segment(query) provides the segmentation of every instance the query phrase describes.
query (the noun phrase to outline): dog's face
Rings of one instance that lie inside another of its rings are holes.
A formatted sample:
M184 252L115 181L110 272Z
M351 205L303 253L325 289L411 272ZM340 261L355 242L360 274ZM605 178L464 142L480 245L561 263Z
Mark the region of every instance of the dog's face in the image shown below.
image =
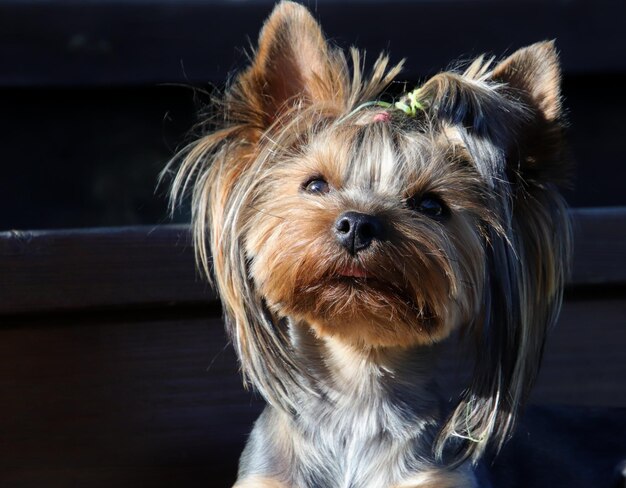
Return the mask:
M280 134L269 146L273 154L255 182L243 219L246 223L244 237L251 277L272 310L278 315L309 323L320 336L334 336L354 344L370 346L407 346L431 343L447 336L454 327L469 322L479 313L485 274L485 227L497 225L497 215L490 209L489 184L481 176L455 128L445 123L438 125L425 117L407 122L403 113L393 114L377 109L360 111L345 119L321 121L294 138L292 133Z
M569 226L566 209L557 187L569 178L563 153L558 61L553 43L539 43L518 51L497 65L479 58L463 72L443 72L431 78L398 105L379 100L401 69L401 65L388 69L386 57L378 58L369 77L364 78L358 51L352 50L352 71L344 53L328 45L313 17L298 3L281 2L264 25L251 66L239 75L220 101L224 123L189 147L173 184L173 198L193 183L193 225L197 256L208 275L212 266L230 332L245 375L273 405L288 408L308 374L288 330L288 323L304 325L320 338L332 337L353 347L365 349L424 346L447 337L454 328L463 328L474 337L476 364L474 376L441 434L442 442L452 437L470 439L463 456L480 454L489 438L505 439L518 406L527 394L539 367L546 331L558 316L569 253Z

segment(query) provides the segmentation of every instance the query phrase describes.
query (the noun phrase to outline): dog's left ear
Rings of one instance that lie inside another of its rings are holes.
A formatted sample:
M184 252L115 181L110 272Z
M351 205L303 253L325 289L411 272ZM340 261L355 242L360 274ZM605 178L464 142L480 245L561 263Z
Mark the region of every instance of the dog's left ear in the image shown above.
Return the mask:
M520 49L497 65L492 72L492 79L505 83L517 92L518 96L522 98L526 105L531 107L535 111L537 116L547 121L557 120L561 116L560 72L559 63L554 41L545 41Z
M516 143L510 150L509 163L513 165L512 170L521 176L521 181L531 184L543 185L547 183L553 183L560 186L568 184L571 176L567 159L563 153L564 148L561 97L561 75L557 51L553 41L543 41L518 50L495 67L492 72L491 79L504 85L504 90L508 96L520 102L527 110L515 138Z

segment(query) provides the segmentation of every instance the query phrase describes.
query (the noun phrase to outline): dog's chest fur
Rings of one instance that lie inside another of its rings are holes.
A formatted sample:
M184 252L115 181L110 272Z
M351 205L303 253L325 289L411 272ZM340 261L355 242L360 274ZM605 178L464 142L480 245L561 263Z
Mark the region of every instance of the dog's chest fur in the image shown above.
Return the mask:
M310 337L300 335L294 341L301 353L311 360L311 373L324 388L319 396L300 396L298 413L292 416L268 407L257 422L241 462L240 475L263 475L282 480L288 486L342 488L390 487L398 485L415 473L435 468L433 461L415 454L430 452L439 419L439 406L430 375L425 372L429 359L419 353L428 354L427 350L393 356L393 361L388 358L362 354L332 341L318 343Z

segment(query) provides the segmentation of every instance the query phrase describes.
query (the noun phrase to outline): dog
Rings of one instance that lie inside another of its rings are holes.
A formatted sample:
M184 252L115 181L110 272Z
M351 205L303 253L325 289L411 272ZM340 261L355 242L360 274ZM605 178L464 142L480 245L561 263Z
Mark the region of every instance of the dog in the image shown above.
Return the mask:
M566 205L558 189L569 183L570 167L565 151L558 57L553 42L541 42L519 50L500 62L480 56L463 70L443 71L402 96L391 99L386 91L400 73L403 63L393 66L382 54L366 76L362 54L354 48L347 54L327 42L310 11L295 2L279 2L264 25L250 65L237 76L213 106L219 115L214 127L182 151L172 186L172 198L175 202L191 190L194 245L200 268L214 282L222 300L225 319L245 380L261 394L268 405L255 424L240 461L237 488L387 488L491 486L484 460L498 451L509 436L539 369L546 333L558 316L570 255L570 227ZM441 342L456 334L474 351L472 372L460 397L448 402L437 386L435 368Z

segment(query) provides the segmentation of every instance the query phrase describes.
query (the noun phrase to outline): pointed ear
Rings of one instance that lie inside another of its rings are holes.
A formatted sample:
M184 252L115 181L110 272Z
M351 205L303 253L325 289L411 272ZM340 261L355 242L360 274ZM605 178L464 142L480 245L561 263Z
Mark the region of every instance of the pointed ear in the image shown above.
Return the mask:
M521 123L515 139L517 144L509 158L510 169L519 175L530 191L532 187L540 188L549 183L567 187L571 180L571 164L565 152L564 135L564 124L562 116L560 84L561 76L557 52L553 41L545 41L520 49L498 64L494 69L491 76L494 81L504 84L504 91L509 98L521 102L527 112Z
M520 49L497 65L493 71L492 76L493 80L504 83L514 90L533 109L547 121L553 121L559 118L561 114L561 106L560 83L561 77L557 52L553 41L545 41Z
M259 44L251 65L236 81L237 93L242 101L249 105L243 109L256 114L258 120L256 125L264 128L270 125L281 112L297 101L304 103L330 99L341 95L343 85L339 82L343 73L337 64L337 56L333 49L329 47L318 24L306 8L294 2L284 1L277 5L264 25L259 37Z

